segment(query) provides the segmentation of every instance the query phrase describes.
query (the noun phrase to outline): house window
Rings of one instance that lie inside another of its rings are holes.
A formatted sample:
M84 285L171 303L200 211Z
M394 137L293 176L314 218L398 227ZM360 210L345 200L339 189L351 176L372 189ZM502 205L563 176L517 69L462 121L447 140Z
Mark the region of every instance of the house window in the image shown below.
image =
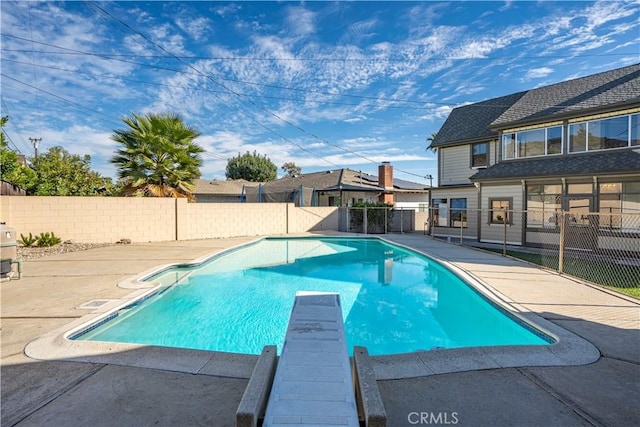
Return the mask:
M631 115L630 120L631 124L630 125L630 146L640 146L640 114L634 114L636 115Z
M450 222L449 226L457 228L467 228L467 198L451 198L450 201Z
M562 154L562 126L553 126L555 127L542 128L518 132L503 134L503 152L502 159L523 158L558 154Z
M475 168L488 166L488 145L487 141L482 143L477 143L472 145L471 167Z
M431 210L432 222L433 226L442 226L446 227L448 223L448 206L447 199L432 199L431 204L432 208Z
M502 138L502 158L506 160L515 158L516 137L516 133L510 133L508 134L504 134Z
M538 129L524 132L519 132L516 137L518 150L518 157L520 158L537 156L541 156L545 154L545 129Z
M586 151L587 141L587 123L580 123L578 124L573 124L569 125L569 152L573 153Z
M510 210L512 209L512 198L506 198L504 199L489 199L490 216L489 218L490 224L502 224L506 223L511 224L512 222L511 214Z
M546 147L547 151L546 154L551 155L558 154L562 154L562 138L563 130L562 126L555 126L557 127L546 128Z
M561 205L562 185L531 185L527 187L527 227L539 229L555 229L559 227L558 221L560 217Z
M328 199L328 206L336 206L335 201L336 203L336 197L334 196L329 196Z
M626 147L640 145L640 130L638 126L640 119L638 114L615 117L572 124L569 125L569 150L571 153L588 151L592 151Z
M599 183L599 196L600 228L629 232L640 232L640 222L637 215L627 215L640 213L640 182L627 182L619 183Z
M421 212L428 212L429 210L429 205L426 203L419 203L418 206L418 211Z

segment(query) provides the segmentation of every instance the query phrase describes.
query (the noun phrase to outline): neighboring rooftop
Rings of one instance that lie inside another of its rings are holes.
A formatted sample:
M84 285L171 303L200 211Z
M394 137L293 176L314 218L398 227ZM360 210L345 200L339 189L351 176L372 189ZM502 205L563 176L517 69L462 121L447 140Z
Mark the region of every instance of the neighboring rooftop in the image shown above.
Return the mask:
M362 172L344 168L304 174L293 177L286 177L273 181L264 184L264 187L272 190L297 188L301 186L309 188L313 188L319 191L336 191L340 190L355 191L380 191L381 187L379 184L377 176L367 174ZM394 186L394 190L401 192L422 192L428 190L428 185L393 178L393 182Z
M259 185L259 183L248 181L243 179L235 180L215 180L198 179L195 183L196 185L194 194L228 195L238 195L242 194L243 187L254 187Z

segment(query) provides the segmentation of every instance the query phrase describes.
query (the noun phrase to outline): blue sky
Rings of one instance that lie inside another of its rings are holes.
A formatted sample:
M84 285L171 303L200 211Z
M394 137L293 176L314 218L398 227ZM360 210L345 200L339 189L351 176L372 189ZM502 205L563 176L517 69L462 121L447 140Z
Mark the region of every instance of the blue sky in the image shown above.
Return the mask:
M1 111L11 118L5 129L13 147L30 156L34 154L30 138L42 138L40 152L58 144L74 154L91 154L93 169L115 178L115 170L109 161L117 145L109 139L114 129L124 128L121 118L132 113L176 112L203 134L196 141L204 148L202 177L223 179L227 159L250 150L267 156L278 166L291 161L302 167L303 173L345 167L377 175L377 163L390 160L399 179L427 183L426 175L437 175L435 154L425 150L427 136L437 131L454 107L640 62L640 7L636 1L607 1L407 2L187 2L183 1L57 2L1 1Z

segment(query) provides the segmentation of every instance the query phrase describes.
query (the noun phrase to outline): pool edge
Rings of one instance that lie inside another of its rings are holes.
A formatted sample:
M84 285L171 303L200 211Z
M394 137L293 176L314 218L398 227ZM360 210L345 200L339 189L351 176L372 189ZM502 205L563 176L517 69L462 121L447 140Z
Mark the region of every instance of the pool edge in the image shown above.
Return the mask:
M406 245L376 236L361 236L365 238L375 238L427 256L455 271L471 286L511 313L556 339L556 344L545 345L474 347L454 349L442 349L385 356L372 356L373 365L377 380L402 379L457 372L515 367L585 365L597 361L600 357L600 352L594 345L577 335L513 302L474 275L445 260ZM153 293L159 287L145 283L144 287L137 286L135 282L165 269L174 263L159 266L120 282L132 284L135 291L123 298L114 301L30 342L24 349L25 355L36 360L62 360L130 366L206 375L237 378L249 378L258 356L253 355L129 344L70 340L69 336L76 334L100 318L114 312L146 294ZM196 259L192 262L178 264L197 264L214 256L268 238L264 236Z

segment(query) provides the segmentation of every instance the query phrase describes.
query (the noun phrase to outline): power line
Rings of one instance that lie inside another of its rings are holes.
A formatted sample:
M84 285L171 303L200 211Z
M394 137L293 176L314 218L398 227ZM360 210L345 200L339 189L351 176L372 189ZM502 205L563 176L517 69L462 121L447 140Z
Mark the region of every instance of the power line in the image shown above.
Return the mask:
M96 110L91 109L87 107L50 92L45 90L29 84L17 79L7 75L3 73L0 73L0 76L11 80L28 87L32 88L70 104L73 105L82 110L86 110L113 120L113 117Z
M16 119L12 115L9 110L8 106L6 103L4 98L0 98L0 101L5 114L9 117L8 123L14 127L17 134L23 146L29 148L29 146L24 138L21 133L18 125ZM13 141L11 141L18 152L22 153L22 152ZM7 135L8 139L10 137Z
M142 33L134 29L124 22L112 15L101 7L96 4L89 4L91 5L128 29L132 32L137 34L164 52L172 56L180 62L197 73L197 74L218 85L237 96L241 96L236 92L220 83L216 81L208 75L204 74L192 65L187 63L179 58L173 55L163 47L152 40ZM296 146L300 149L311 154L332 165L339 167L332 162L298 144L266 126L240 109L236 107L235 110L242 114L263 128L276 135L282 139ZM257 105L256 103L249 99L248 101L253 105L266 111L269 111L262 107ZM214 96L227 106L232 107L228 104L218 96L214 94Z
M404 99L398 99L379 97L338 93L333 93L324 91L283 86L222 77L216 77L220 80L249 85L284 90L294 91L312 94L318 94L333 97L344 97L401 103L429 104L451 106L455 104L428 100L424 101ZM196 73L190 73L182 70L117 58L118 54L104 54L82 51L54 45L43 42L34 42L34 43L56 48L76 54L98 57L104 59L117 61L150 68L190 75L206 76L202 71L196 70ZM171 56L171 58L179 60L182 64L190 66L178 56ZM12 37L26 41L30 41L20 37L5 34L5 36ZM62 54L66 54L63 52L42 52L40 53ZM10 52L15 50L2 48L2 51ZM143 58L145 56L136 56ZM130 31L137 31L133 29Z
M173 88L188 89L193 88L189 86L177 85L139 80L99 73L93 73L65 68L38 64L30 64L23 61L8 59L2 61L25 65L32 65L35 67L66 72L94 77L98 77L115 80L119 80L148 85L153 86L160 86ZM241 93L244 96L252 96L256 98L289 101L308 103L331 105L353 106L355 107L364 105L351 103L301 98L294 98L278 96L261 95ZM385 105L384 108L392 109L415 110L430 110L434 107L417 107L390 105ZM195 87L194 89L202 92L232 94L232 92L220 90L217 91L209 89ZM367 97L369 99L377 101L390 101L383 98ZM176 72L191 75L197 75L194 73L188 73L178 70L173 70ZM415 102L411 101L401 100L395 102Z
M328 57L324 56L314 57L270 57L248 56L214 56L192 55L177 55L171 54L167 55L108 53L91 53L92 55L116 57L146 58L155 59L171 59L178 58L186 60L192 59L199 60L234 61L297 62L359 62L363 63L380 62L406 62L407 58L402 56L392 57ZM571 55L528 55L518 56L517 59L558 59L574 58L609 57L635 55L636 52L609 53L587 53ZM425 61L469 61L473 60L482 61L494 61L517 58L513 56L434 56L424 57L418 59ZM18 36L2 33L2 36L31 41ZM87 54L80 51L73 52L73 49L66 49L71 52L59 54ZM7 51L24 52L32 52L31 50L7 49ZM63 49L65 48L40 42L35 42L37 43ZM59 53L57 52L40 52L43 53Z
M145 40L163 52L169 55L205 78L238 96L243 96L252 105L271 115L286 124L304 133L339 149L375 164L380 163L373 160L368 157L356 152L339 146L306 130L299 126L294 124L268 109L259 105L246 96L242 95L218 82L208 75L203 73L192 65L186 62L170 52L160 45L118 18L115 17L100 6L96 4L91 5L117 22L118 22L130 31L139 35ZM297 146L303 150L312 154L329 163L339 167L332 162L310 151L298 144L280 135L280 137ZM423 178L423 176L399 169L395 169L399 172ZM255 122L266 128L266 127L257 121ZM242 110L235 109L243 114Z

